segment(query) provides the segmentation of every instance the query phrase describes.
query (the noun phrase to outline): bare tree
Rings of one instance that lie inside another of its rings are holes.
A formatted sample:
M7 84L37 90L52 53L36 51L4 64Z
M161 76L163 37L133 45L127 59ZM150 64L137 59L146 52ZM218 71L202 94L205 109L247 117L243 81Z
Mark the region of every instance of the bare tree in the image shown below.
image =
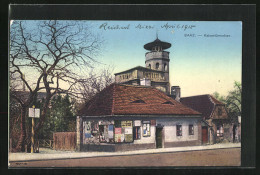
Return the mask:
M104 67L102 70L98 71L92 69L90 73L88 75L88 77L87 77L78 84L78 92L80 92L82 96L81 96L84 102L86 102L90 99L97 93L98 93L111 84L114 83L114 78L113 73L114 67L112 66L107 66L109 67Z
M100 49L101 44L102 42L100 38L92 33L89 25L82 21L39 21L35 22L29 21L14 21L10 29L10 75L18 74L21 81L24 85L28 92L26 97L22 96L17 86L12 86L11 98L15 99L20 104L22 109L20 129L21 133L19 141L16 147L18 151L24 151L24 147L26 135L25 124L25 118L26 112L31 106L39 91L46 91L46 96L44 106L41 112L39 121L35 128L36 133L43 124L50 100L56 93L65 93L73 95L76 95L75 89L78 83L83 81L84 77L88 70L96 62L94 58ZM15 84L15 81L10 80L10 85ZM25 79L23 75L27 77Z

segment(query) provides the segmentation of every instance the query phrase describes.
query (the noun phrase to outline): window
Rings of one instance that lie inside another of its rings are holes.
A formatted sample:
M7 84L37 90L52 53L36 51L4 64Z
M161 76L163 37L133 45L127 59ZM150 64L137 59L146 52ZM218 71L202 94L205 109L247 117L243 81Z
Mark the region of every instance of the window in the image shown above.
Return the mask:
M167 64L165 62L164 67L164 71L167 71Z
M222 125L218 125L217 128L217 135L218 137L222 137L224 132L223 130L223 126Z
M163 103L161 104L167 104L174 105L171 101L167 101Z
M194 127L191 123L191 125L189 125L189 135L194 135Z
M140 126L136 127L133 127L134 140L138 140L141 139L141 131Z
M146 103L144 101L139 99L140 100L136 100L130 103Z
M182 136L182 125L176 125L176 135L178 136Z
M149 63L148 68L151 69L151 64L150 65Z
M146 137L150 137L151 134L150 121L143 121L143 136Z
M156 69L159 69L159 63L156 63Z

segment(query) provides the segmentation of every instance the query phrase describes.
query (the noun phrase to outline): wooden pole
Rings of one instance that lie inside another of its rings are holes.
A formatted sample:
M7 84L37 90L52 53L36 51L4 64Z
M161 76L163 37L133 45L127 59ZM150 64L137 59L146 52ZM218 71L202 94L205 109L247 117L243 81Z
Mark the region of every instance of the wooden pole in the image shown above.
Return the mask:
M31 142L31 153L34 153L34 117L36 116L32 117L32 129ZM35 116L35 107L33 104L34 114Z

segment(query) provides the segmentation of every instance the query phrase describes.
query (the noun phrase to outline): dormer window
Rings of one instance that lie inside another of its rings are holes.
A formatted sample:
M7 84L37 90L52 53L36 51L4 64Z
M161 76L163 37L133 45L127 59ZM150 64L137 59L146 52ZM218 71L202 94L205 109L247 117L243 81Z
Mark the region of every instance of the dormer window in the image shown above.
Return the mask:
M139 99L140 100L136 100L130 103L146 103L144 101Z
M174 105L171 101L167 101L163 103L161 104L167 104Z

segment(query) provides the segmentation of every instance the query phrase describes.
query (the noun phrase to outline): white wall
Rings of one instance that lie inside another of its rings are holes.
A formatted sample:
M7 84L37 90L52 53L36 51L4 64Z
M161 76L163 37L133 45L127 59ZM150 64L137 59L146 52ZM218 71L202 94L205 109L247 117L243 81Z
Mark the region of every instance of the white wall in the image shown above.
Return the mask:
M173 118L169 119L157 119L157 124L162 124L160 125L164 126L165 142L183 141L187 141L198 140L198 119L193 118L185 119L181 118L183 119L177 118L179 119ZM176 125L178 124L182 125L182 136L176 136ZM194 135L189 135L189 125L192 124L193 124L194 128Z

